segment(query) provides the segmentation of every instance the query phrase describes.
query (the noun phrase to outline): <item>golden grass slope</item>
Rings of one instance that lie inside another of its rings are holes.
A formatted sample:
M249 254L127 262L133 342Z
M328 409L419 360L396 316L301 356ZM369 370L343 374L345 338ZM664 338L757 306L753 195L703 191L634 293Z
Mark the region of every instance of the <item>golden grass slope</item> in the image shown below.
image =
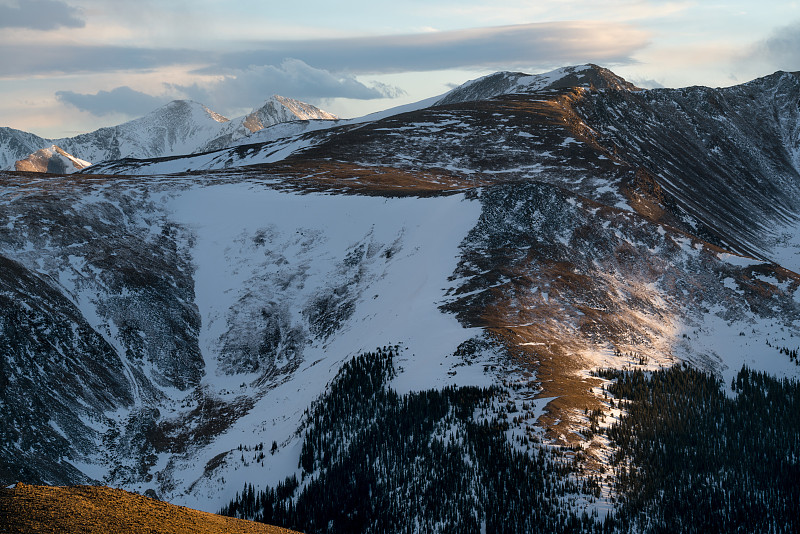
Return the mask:
M13 489L0 489L0 533L55 533L110 534L118 532L133 534L193 534L197 533L254 534L293 534L290 530L249 521L225 517L170 504L121 490L97 486L79 486L57 487L20 484Z

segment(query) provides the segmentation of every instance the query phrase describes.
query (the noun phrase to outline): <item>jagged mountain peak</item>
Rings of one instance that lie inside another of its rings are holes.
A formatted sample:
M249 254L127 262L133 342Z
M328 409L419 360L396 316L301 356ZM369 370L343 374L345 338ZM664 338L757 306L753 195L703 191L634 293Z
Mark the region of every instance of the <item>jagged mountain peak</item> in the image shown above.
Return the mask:
M435 103L439 105L488 99L505 94L530 92L549 89L562 89L572 87L580 87L602 89L631 90L640 89L607 69L594 64L564 67L545 73L532 75L519 72L502 71L469 81L447 93L443 98Z
M339 117L310 104L297 100L278 95L273 95L260 106L245 117L242 123L250 132L254 132L277 123L298 120L337 120Z
M230 119L212 110L203 104L192 100L176 99L156 109L142 117L121 125L145 121L151 122L154 121L174 122L179 121L192 121L200 123L212 121L216 123L222 123L229 122Z
M336 120L340 118L335 115L310 104L297 100L278 95L273 95L273 99L279 102L290 110L302 120L319 119L325 119Z

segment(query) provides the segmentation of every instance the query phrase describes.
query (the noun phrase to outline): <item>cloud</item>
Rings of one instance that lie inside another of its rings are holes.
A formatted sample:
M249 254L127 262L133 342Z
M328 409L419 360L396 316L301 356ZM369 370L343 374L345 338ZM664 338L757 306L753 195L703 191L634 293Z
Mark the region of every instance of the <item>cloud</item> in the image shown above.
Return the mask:
M144 71L166 66L182 64L206 64L213 55L205 52L170 48L158 49L118 46L101 46L58 44L48 44L44 45L4 43L2 47L2 57L0 61L0 77L14 77L55 74L96 73L126 71Z
M648 44L646 33L628 24L585 22L553 22L404 35L259 42L249 50L225 53L203 50L114 46L36 45L4 45L3 67L0 76L26 76L62 72L97 72L152 69L169 65L206 65L194 73L220 75L250 70L256 67L282 65L284 58L296 58L306 64L332 73L375 74L467 68L489 69L526 68L591 62L605 65L630 63L632 55Z
M190 98L206 103L213 108L226 109L248 106L259 104L275 93L302 100L318 101L323 98L346 98L364 100L395 97L403 93L401 89L378 83L368 86L360 82L353 75L334 74L326 70L312 67L299 59L285 59L278 65L268 65L250 66L244 69L226 69L226 73L221 79L206 83L187 86L171 84L167 86L172 92L177 91Z
M403 93L402 89L379 83L367 86L350 75L335 75L325 70L314 68L297 59L286 59L277 66L268 65L234 70L216 80L186 85L164 83L167 96L154 96L123 85L110 91L98 91L95 95L68 91L56 91L56 98L60 101L97 116L120 113L132 116L141 116L173 99L186 98L193 99L219 111L237 110L258 106L275 93L314 102L329 98L346 98L364 100L395 97Z
M257 50L223 54L215 65L201 71L209 74L224 66L243 68L252 65L274 64L284 57L297 57L308 63L328 70L371 74L465 68L504 68L548 64L560 64L593 62L602 64L631 62L631 54L647 45L647 35L642 31L625 24L582 22L556 22L480 28L463 30L388 36L311 40L263 42Z
M750 56L750 59L765 61L777 68L786 70L795 71L800 70L800 20L792 23L786 26L775 29L768 38L756 44Z
M85 26L84 20L80 18L79 11L60 0L21 0L17 3L0 2L0 28L23 28L37 30L49 30L61 27L80 28Z
M101 116L114 113L120 113L133 116L143 115L166 103L169 99L154 96L134 90L126 86L122 86L109 91L100 91L95 94L83 94L70 91L56 91L56 98L60 101L97 116Z
M627 80L632 83L638 87L649 89L661 88L665 87L661 82L655 79L651 78L638 78L634 77Z

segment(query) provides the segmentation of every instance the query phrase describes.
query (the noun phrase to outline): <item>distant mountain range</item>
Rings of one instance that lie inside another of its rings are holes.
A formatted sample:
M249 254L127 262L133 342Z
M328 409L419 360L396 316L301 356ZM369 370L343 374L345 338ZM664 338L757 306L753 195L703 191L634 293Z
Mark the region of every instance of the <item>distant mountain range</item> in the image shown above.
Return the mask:
M9 128L0 128L0 169L45 172L72 172L86 166L85 164L125 158L151 158L208 151L226 147L266 127L283 122L317 120L336 121L336 116L309 104L281 96L275 95L249 114L231 120L194 101L182 100L173 101L140 118L122 124L69 138L45 139L29 133Z

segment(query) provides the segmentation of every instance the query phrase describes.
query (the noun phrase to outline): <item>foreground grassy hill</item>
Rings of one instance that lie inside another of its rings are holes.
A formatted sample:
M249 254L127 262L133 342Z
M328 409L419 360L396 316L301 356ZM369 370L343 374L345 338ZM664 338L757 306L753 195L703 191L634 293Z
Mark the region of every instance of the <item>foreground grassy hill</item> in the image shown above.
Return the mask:
M244 520L230 518L173 505L121 490L94 486L76 486L56 487L18 484L12 489L0 489L0 532L25 533L65 532L87 534L106 534L116 532L158 534L222 533L229 534L290 534L294 531Z

